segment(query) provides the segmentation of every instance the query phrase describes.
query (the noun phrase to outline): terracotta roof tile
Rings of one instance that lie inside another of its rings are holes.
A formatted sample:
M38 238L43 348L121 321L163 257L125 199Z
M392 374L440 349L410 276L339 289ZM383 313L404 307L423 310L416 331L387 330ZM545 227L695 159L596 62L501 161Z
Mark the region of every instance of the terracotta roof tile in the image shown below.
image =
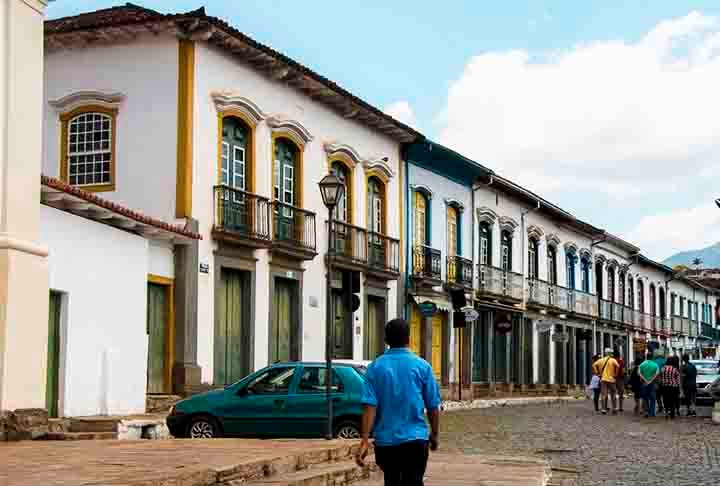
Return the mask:
M193 239L199 240L203 237L199 234L161 220L147 216L137 211L131 209L70 185L59 179L41 175L41 181L42 185L71 195L130 219L146 225L151 226L183 236Z
M166 16L159 12L129 3L123 5L67 17L46 21L44 28L45 34L65 33L80 30L93 29L103 27L117 26L157 20Z

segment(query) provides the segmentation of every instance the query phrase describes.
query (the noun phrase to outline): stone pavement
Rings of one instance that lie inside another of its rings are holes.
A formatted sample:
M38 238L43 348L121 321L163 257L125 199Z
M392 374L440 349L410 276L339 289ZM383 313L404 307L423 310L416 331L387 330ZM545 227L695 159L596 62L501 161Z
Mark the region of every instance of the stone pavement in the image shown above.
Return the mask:
M617 416L596 415L592 410L592 402L583 400L552 404L456 411L444 414L441 423L440 447L442 451L481 455L490 454L505 454L535 455L548 459L552 466L569 466L580 471L579 485L637 485L648 486L691 485L696 486L720 484L720 427L708 418L682 418L670 421L662 417L651 419L633 416L631 411Z

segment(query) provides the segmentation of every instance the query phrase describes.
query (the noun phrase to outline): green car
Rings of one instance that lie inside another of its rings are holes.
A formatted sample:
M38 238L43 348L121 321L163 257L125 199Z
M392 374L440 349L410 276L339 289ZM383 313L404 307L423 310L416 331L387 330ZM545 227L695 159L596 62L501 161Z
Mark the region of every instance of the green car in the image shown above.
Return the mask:
M325 437L327 411L325 385L326 368L324 363L302 362L277 363L258 371L229 386L190 397L176 403L166 420L170 432L174 437L205 438L228 436L275 438ZM350 439L360 437L360 427L363 408L361 402L364 379L364 367L356 364L342 364L334 363L332 396L333 406L333 430L336 437Z

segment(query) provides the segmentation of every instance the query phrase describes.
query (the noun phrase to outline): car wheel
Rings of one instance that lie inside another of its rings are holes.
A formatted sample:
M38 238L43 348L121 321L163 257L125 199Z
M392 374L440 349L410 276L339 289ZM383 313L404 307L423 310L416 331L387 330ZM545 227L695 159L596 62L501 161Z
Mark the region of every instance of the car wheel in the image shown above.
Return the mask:
M207 439L220 437L220 431L216 421L212 418L208 416L196 416L188 423L186 437L193 439Z
M360 426L358 422L352 421L343 421L337 425L335 429L335 436L339 439L359 439L361 436Z

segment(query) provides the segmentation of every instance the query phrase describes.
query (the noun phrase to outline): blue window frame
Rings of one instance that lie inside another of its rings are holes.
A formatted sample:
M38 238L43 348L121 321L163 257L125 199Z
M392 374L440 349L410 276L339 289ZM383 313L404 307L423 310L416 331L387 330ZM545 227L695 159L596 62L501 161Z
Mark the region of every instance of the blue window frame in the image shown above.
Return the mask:
M576 267L577 257L575 251L571 249L566 252L566 258L567 288L574 290L576 287L575 273Z
M589 258L584 255L581 259L581 283L583 292L590 293L591 271L591 263Z

